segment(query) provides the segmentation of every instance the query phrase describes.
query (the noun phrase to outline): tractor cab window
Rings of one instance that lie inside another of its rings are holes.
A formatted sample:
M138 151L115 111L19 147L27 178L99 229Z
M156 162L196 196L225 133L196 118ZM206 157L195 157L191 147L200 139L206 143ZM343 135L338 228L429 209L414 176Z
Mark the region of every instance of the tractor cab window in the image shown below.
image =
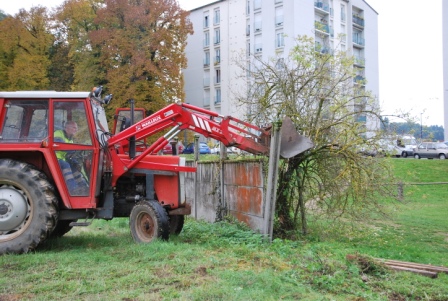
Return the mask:
M83 102L78 102L68 101L64 102L54 102L54 133L60 136L65 137L69 136L70 143L86 145L92 145L92 141L88 124L85 107ZM66 139L59 139L55 135L55 141L64 143Z
M0 135L0 139L6 142L23 143L36 142L40 142L48 136L48 101L24 100L11 100L6 103L6 109L7 111Z
M54 143L53 147L65 182L70 195L75 196L88 196L90 193L91 165L93 157L92 144L91 131L90 133L84 102L80 101L59 101L54 103L54 112L53 137Z

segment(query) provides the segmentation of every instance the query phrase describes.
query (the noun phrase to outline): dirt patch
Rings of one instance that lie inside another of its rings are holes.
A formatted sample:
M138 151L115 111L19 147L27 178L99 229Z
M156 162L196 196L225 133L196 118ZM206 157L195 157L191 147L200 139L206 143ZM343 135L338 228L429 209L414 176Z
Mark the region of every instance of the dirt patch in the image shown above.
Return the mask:
M0 301L19 301L25 299L32 299L32 296L28 296L17 294L3 294L5 295L0 295Z

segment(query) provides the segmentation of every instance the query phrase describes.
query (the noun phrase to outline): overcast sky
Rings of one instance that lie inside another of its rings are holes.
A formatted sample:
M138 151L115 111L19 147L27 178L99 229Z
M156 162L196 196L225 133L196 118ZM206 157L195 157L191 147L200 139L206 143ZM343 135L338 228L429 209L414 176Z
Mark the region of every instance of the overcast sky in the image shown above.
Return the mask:
M384 115L394 115L399 111L403 109L410 112L419 122L421 117L424 125L443 125L443 81L442 58L442 0L427 0L423 2L418 0L366 0L379 13L379 31L380 104ZM60 4L64 0L0 0L0 9L9 14L16 14L20 8L28 9L34 5L40 4L51 8ZM180 6L184 9L189 10L215 1L212 0L179 0ZM402 120L396 119L392 121L400 122Z

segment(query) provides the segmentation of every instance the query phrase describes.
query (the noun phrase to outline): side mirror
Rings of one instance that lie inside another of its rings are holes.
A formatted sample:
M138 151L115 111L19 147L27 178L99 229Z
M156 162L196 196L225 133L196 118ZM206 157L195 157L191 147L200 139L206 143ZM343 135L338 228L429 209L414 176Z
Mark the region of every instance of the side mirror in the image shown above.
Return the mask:
M112 99L113 95L111 94L109 94L103 99L103 103L106 105L108 105Z

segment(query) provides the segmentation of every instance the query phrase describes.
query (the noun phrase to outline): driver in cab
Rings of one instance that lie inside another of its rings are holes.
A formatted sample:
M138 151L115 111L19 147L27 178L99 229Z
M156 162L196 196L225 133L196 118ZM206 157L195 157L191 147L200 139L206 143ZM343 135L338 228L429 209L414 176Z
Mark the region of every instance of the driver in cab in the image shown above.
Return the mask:
M58 160L64 178L67 186L71 195L83 196L87 196L89 192L87 181L82 173L82 162L78 162L76 156L77 151L56 151L56 156ZM67 121L65 125L63 130L56 130L54 133L54 141L64 143L74 143L73 138L76 133L77 133L78 129L77 123L74 121Z

